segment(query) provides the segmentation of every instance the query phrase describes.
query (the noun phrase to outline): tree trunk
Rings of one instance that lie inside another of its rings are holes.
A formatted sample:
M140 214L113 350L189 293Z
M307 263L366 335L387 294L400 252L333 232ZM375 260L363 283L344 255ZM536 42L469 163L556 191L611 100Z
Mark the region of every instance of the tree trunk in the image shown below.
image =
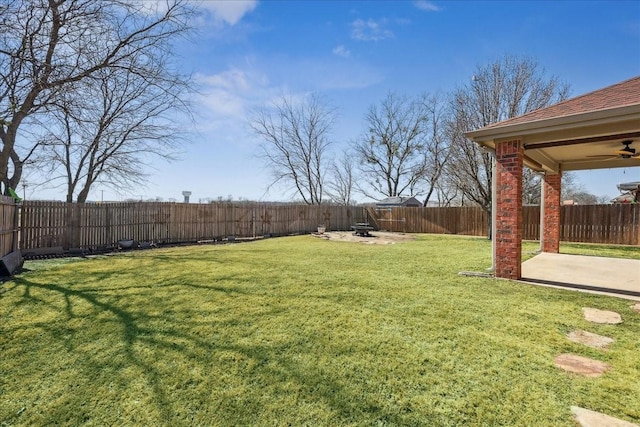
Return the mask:
M87 199L89 192L90 187L89 186L85 186L79 193L77 199L77 203L85 203Z

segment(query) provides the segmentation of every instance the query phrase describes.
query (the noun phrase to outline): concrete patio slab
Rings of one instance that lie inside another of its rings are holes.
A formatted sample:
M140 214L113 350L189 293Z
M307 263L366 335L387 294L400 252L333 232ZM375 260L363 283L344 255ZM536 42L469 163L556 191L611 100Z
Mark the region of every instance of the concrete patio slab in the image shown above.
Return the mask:
M527 282L590 291L618 296L626 296L640 301L640 260L547 253L541 253L522 263L522 281Z

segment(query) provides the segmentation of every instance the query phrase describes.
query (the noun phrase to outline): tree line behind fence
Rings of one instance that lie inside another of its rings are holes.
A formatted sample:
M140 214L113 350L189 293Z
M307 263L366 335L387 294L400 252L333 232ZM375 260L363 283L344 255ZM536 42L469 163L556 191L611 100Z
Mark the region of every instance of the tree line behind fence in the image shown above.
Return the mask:
M19 239L21 250L61 247L66 249L73 248L95 249L113 246L120 240L132 239L142 242L175 243L241 238L303 234L317 231L318 226L325 226L327 230L348 230L356 222L370 222L376 229L410 233L434 233L485 236L488 232L488 214L477 207L422 208L403 208L383 209L324 205L318 206L295 205L214 203L210 204L132 203L81 204L59 202L25 201L20 211ZM561 213L561 237L563 241L640 245L640 205L586 205L582 206L563 206ZM10 252L16 232L14 206L6 203L2 205L2 229L0 247L4 255ZM523 238L533 240L538 239L540 228L540 207L524 206L523 211Z

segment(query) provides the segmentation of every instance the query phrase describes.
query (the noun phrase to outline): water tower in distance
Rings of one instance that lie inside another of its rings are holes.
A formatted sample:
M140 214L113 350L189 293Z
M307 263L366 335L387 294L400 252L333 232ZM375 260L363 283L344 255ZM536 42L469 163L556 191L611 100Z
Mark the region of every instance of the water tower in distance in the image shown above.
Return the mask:
M189 198L192 194L192 192L190 191L182 191L182 195L184 196L184 203L188 204L189 202Z

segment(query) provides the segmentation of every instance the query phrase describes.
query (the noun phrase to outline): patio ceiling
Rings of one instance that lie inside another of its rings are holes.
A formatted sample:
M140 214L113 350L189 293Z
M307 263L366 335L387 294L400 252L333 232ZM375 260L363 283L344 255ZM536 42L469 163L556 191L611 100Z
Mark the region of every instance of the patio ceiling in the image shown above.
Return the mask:
M640 153L640 76L616 85L556 104L550 107L466 133L466 135L481 145L493 150L498 142L519 139L524 146L524 164L534 170L555 173L561 170L566 171L640 166L640 157L622 158L614 153L624 147L621 141L632 141L630 146Z

